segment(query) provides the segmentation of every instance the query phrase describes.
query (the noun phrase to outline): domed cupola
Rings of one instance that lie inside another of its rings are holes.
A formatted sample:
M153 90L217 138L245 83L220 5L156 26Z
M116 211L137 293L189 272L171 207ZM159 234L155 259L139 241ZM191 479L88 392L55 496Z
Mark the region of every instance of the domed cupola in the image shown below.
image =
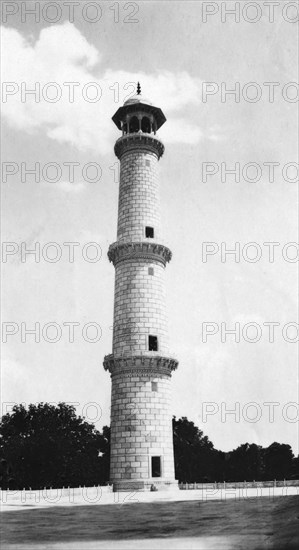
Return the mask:
M123 135L136 133L141 134L143 133L148 134L156 134L157 130L165 123L166 118L161 109L152 105L152 103L141 95L141 88L138 81L136 94L124 102L124 106L120 107L112 118L113 122L115 123L119 130L121 130Z

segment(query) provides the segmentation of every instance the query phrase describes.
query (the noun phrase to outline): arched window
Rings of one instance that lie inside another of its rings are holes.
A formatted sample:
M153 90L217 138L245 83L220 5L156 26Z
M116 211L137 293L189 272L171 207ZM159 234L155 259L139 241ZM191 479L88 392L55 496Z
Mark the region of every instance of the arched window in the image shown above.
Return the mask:
M122 127L123 133L123 134L127 134L128 132L128 127L127 123L124 123Z
M130 120L129 125L129 129L130 133L137 133L139 129L139 122L137 117L135 116L133 116Z
M148 117L143 117L142 119L141 128L142 132L147 133L151 133L151 128L150 121Z

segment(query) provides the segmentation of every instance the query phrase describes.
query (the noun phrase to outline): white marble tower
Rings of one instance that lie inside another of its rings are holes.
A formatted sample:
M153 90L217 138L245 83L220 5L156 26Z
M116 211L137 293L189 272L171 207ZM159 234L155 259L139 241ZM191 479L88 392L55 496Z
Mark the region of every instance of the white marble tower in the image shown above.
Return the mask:
M139 83L136 95L128 100L118 110L112 119L123 135L115 143L115 153L120 161L120 178L117 241L109 246L108 258L115 265L115 279L113 345L112 354L105 357L103 367L111 373L112 385L111 414L111 447L110 480L115 490L145 490L175 487L172 424L172 416L170 408L171 375L179 363L169 355L168 333L165 300L165 268L171 257L171 251L163 245L160 210L158 164L165 147L155 134L166 120L163 112L141 96Z

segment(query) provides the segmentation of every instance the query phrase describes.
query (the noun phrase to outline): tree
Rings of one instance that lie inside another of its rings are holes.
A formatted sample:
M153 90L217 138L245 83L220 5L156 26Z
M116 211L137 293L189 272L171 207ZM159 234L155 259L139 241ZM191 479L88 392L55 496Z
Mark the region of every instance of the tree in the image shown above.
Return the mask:
M27 410L22 404L14 406L12 411L1 418L0 431L1 486L21 489L25 487L36 488L87 485L92 485L106 482L109 478L109 460L110 428L104 427L102 434L91 424L76 416L75 407L60 402L57 407L44 402L37 405L30 404Z
M295 456L292 461L292 465L291 467L289 479L299 479L299 456L298 454L296 458Z
M236 449L228 453L228 457L226 469L226 479L236 481L250 481L262 479L263 473L263 458L262 447L255 444L246 443L241 445Z
M197 482L214 480L215 470L215 462L217 459L217 451L215 451L213 445L200 429L185 417L176 420L176 417L173 417L173 428L174 450L175 468L176 478L183 482Z
M293 460L294 456L290 445L273 442L268 448L264 449L264 462L265 464L264 479L268 480L275 479L286 479L291 475L293 467Z
M12 412L3 416L0 425L0 480L2 489L15 489L71 486L105 484L109 479L110 443L110 427L104 426L101 433L91 424L76 416L75 407L60 402L57 407L44 402L37 405L29 405L27 410L22 404L14 406ZM282 479L287 478L298 479L299 465L299 457L294 458L291 447L285 444L274 443L265 449L258 445L246 443L227 453L215 449L212 442L201 430L185 417L179 419L173 418L173 431L175 470L176 478L182 482L244 481Z

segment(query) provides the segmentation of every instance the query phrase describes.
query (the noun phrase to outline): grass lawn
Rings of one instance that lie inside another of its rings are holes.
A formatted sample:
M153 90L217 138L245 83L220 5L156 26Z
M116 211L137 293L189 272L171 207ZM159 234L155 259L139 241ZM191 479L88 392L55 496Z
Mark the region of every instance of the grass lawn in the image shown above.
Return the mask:
M74 548L82 550L93 548L154 548L235 549L258 550L264 548L280 549L299 548L299 496L287 496L271 498L264 497L247 500L234 500L201 502L197 501L140 503L119 505L67 506L3 512L1 518L1 549L54 549Z

